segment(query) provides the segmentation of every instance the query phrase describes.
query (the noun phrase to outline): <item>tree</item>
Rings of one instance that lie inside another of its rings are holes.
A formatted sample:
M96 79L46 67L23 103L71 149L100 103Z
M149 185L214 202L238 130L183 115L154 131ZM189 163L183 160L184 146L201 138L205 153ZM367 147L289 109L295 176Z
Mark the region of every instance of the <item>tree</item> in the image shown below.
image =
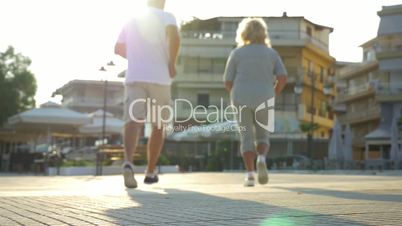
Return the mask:
M305 133L308 133L309 131L313 132L320 128L319 124L315 123L311 124L312 123L302 123L300 126L301 131Z
M35 103L34 96L37 89L36 80L33 73L29 71L28 67L30 66L31 60L27 57L19 53L15 53L14 47L9 46L5 52L0 52L0 127L11 116L31 108L35 107Z

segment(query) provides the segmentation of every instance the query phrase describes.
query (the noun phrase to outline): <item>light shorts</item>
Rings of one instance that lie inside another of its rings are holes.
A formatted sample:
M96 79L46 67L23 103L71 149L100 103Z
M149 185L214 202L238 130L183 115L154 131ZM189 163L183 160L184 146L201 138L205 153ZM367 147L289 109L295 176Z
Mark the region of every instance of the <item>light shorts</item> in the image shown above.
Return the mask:
M133 121L141 123L152 123L153 126L158 126L169 124L172 118L172 115L170 85L163 85L151 83L143 82L134 82L136 83L127 84L125 85L124 108L124 121L127 123Z

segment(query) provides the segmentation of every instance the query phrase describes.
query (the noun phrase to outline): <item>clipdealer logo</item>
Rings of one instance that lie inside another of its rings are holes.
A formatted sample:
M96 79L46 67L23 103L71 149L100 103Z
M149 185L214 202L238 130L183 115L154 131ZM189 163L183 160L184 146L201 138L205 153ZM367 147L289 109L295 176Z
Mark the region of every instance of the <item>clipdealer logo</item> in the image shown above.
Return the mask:
M260 104L256 109L254 113L256 120L257 124L261 127L270 132L273 133L275 128L275 98L273 97L267 101ZM257 113L260 111L264 110L267 109L267 114L268 112L267 118L268 116L267 124L263 124L262 122L258 121Z
M129 108L129 116L132 121L140 123L151 123L160 128L167 125L172 122L177 123L185 123L191 120L201 124L206 123L219 123L227 121L241 120L244 109L248 107L246 105L238 106L232 105L225 106L223 98L220 99L219 105L211 105L207 106L199 105L194 106L188 99L175 99L172 105L158 105L155 99L145 98L147 99L138 99L130 103ZM274 97L262 103L255 109L254 116L256 123L264 129L272 133L274 132L275 118L274 108L275 102ZM259 121L257 115L261 111L267 111L267 125ZM146 118L140 117L135 115L135 108L141 108L141 112L144 108L146 113ZM182 115L179 119L177 113L179 110L185 108L189 114L184 117Z

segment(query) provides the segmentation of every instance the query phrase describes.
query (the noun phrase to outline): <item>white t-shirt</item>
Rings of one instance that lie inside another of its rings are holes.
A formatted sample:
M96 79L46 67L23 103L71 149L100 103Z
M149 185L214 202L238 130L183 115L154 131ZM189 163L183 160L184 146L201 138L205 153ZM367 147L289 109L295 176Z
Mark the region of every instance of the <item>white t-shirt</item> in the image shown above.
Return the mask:
M156 8L148 7L144 13L133 18L125 25L120 34L117 42L126 44L126 49L128 64L125 79L125 83L128 84L135 82L145 82L166 85L170 85L171 83L168 66L169 60L169 49L168 40L166 34L166 27L170 25L177 26L176 18L172 14Z

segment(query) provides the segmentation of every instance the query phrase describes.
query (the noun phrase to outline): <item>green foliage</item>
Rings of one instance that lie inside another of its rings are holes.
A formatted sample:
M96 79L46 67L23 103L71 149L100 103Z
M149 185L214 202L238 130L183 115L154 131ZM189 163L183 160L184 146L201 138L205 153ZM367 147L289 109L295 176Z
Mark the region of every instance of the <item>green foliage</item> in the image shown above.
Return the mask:
M302 132L305 132L314 131L318 129L319 129L319 125L316 123L310 124L312 123L304 123L300 125L300 128Z
M207 171L222 171L222 169L220 160L218 156L211 156L213 157L209 157L207 163Z
M10 46L5 52L0 52L0 122L0 126L11 116L34 107L35 103L34 97L37 88L35 76L28 69L32 61L27 57L19 53L15 53L14 48Z
M159 160L159 164L162 165L170 165L170 160L168 158L165 154L161 154Z

